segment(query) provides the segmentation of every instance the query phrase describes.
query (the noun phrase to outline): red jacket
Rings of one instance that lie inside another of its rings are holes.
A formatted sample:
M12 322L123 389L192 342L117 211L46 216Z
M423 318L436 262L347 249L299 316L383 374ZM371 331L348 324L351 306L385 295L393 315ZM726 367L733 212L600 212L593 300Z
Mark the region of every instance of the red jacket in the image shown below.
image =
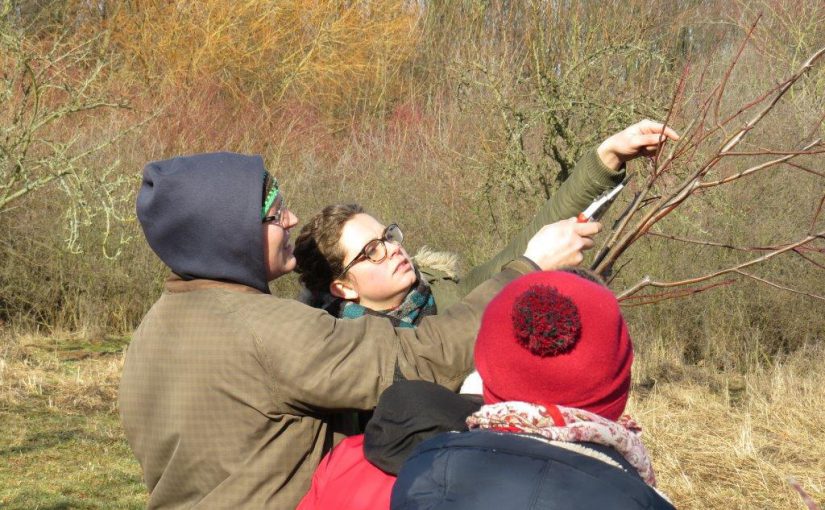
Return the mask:
M313 476L310 489L299 504L296 510L389 510L391 493L396 477L385 473L366 460L363 453L364 435L357 435L346 438L324 457Z

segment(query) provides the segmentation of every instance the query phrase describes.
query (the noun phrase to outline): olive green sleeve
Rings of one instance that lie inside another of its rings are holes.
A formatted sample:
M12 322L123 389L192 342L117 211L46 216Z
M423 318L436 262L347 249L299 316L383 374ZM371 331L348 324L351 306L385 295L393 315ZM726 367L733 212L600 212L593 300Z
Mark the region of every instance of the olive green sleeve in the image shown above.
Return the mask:
M503 265L523 254L530 239L545 225L575 216L582 211L598 196L605 191L617 185L623 180L625 173L624 166L617 171L607 168L599 158L595 146L585 152L569 177L552 197L545 202L534 217L510 242L507 246L485 263L474 268L460 280L457 296L463 296L492 275L498 272Z

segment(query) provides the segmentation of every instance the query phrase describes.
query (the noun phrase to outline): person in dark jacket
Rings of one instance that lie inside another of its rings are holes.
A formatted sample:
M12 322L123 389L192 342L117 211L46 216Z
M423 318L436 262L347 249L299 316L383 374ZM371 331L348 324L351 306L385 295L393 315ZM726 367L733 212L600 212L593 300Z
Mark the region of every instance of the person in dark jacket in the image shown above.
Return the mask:
M524 276L508 284L486 307L475 348L475 363L481 378L485 405L467 419L468 432L442 434L420 444L402 467L391 495L391 509L396 510L578 509L663 510L674 507L657 489L651 460L639 436L640 428L630 417L623 415L629 392L633 348L616 299L606 287L567 272L542 272Z

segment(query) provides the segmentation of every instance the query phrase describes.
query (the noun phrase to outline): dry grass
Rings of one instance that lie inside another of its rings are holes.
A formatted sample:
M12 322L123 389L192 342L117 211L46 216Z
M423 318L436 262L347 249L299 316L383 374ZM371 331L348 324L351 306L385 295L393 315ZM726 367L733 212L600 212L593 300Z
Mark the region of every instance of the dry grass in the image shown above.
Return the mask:
M123 362L122 349L125 344L122 340L89 342L77 334L57 334L48 337L26 334L15 338L8 335L0 338L0 408L11 408L40 403L54 411L70 414L82 414L99 411L115 412L117 389Z
M141 480L140 468L126 444L116 411L116 393L122 362L123 339L112 339L90 342L77 335L56 335L49 337L13 334L0 328L0 424L0 507L5 509L60 508L84 509L115 508L144 508L147 494Z
M825 502L825 412L821 404L825 375L820 368L825 361L825 347L808 347L769 368L754 368L743 374L683 362L672 340L636 340L641 346L637 356L634 391L629 410L645 426L645 441L653 457L661 489L682 509L730 508L804 509L801 499L786 481L790 476L798 480L816 501ZM0 503L12 508L28 508L37 503L60 501L67 489L56 492L42 473L49 472L59 486L75 487L75 494L68 500L70 508L139 507L143 498L139 469L127 447L118 424L116 398L124 339L85 343L80 336L11 336L7 331L0 346L0 415L7 417L9 426L0 437L0 487ZM107 486L91 490L99 473L107 472ZM66 466L86 464L88 458L88 472L75 473Z
M821 367L825 357L823 347L804 349L770 368L753 370L744 374L719 372L708 367L685 365L673 354L676 350L660 341L638 355L635 392L629 408L645 428L645 443L651 449L661 489L682 509L730 508L804 509L802 501L786 480L794 477L816 501L825 501L825 414L822 407L822 386L825 380Z

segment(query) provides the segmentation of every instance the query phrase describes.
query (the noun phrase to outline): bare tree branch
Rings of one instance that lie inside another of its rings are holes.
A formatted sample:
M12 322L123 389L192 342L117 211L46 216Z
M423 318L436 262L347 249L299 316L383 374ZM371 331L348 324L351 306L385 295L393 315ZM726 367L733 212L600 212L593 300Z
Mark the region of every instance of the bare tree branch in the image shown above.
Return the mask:
M772 287L820 300L825 301L825 296L817 295L791 288L787 286L781 285L771 281L746 272L739 270L734 271L734 272L743 276L753 279L757 281L768 285Z
M619 299L634 295L646 287L667 288L671 288L700 283L730 273L735 273L743 269L768 260L776 256L808 243L814 240L825 236L825 230L816 234L807 236L799 241L795 242L757 258L720 270L700 276L690 278L678 281L660 281L654 280L647 276L633 286L618 294Z
M714 122L719 126L719 111L722 99L724 96L725 89L733 70L740 59L745 48L751 39L756 28L763 14L759 13L746 34L735 55L725 72L721 82L716 91L716 99L714 107Z
M821 264L807 256L803 253L800 250L801 246L800 248L794 249L794 253L809 263L820 269L825 270L825 265Z
M726 280L699 287L694 287L686 289L680 289L659 293L621 297L618 298L619 302L625 307L641 306L656 303L667 300L691 296L696 294L722 286L730 285L736 282L735 278ZM638 300L627 304L625 301Z
M777 165L786 162L795 157L804 154L809 154L812 152L806 152L809 148L817 145L821 143L821 139L817 139L809 144L799 151L792 152L788 152L786 156L757 165L733 175L714 181L697 182L694 186L694 190L697 190L728 183L740 178ZM767 153L756 153L759 155L769 154Z
M114 130L109 134L88 139L73 128L88 115L98 115L102 110L115 111L129 108L127 104L98 91L109 63L94 51L99 37L80 39L59 34L46 42L36 41L21 28L0 17L0 53L6 66L0 84L0 97L9 104L8 113L3 112L0 133L0 215L9 212L25 197L55 185L65 196L61 203L66 213L66 243L69 251L79 252L79 231L89 226L96 215L105 214L104 244L108 241L114 225L113 221L122 222L126 219L115 210L131 199L131 177L119 173L119 160L105 167L92 163L91 158L146 122L130 123L131 128ZM110 255L111 250L104 246L105 254Z
M775 251L789 246L788 244L782 245L748 246L738 246L726 243L693 239L665 234L657 232L646 232L648 236L660 237L671 240L693 244L724 248L739 251ZM825 248L818 248L807 246L799 246L793 251L808 251L820 253L825 253Z
M825 204L825 194L823 194L815 211L811 220L809 231L811 232L814 230L819 217Z
M787 161L785 164L789 166L820 177L825 178L825 173L817 171L790 161Z
M759 151L751 151L727 152L722 156L726 157L739 156L753 156L776 155L789 155L793 156L822 154L825 153L825 149L815 150L801 150L797 151L793 150L785 151L772 150L768 149L764 149ZM816 140L818 141L811 145L816 145L822 140Z
M746 154L731 152L757 124L762 121L798 80L809 71L825 52L824 46L811 56L787 79L773 89L773 96L764 93L758 101L753 101L742 108L733 117L767 99L767 103L740 128L726 138L719 148L708 157L669 193L662 193L661 197L649 211L641 215L632 228L627 229L631 219L640 211L640 206L662 175L666 166L675 164L681 157L693 158L683 149L674 151L672 156L663 162L661 167L654 168L639 195L634 198L628 215L612 233L607 242L598 253L592 268L599 273L605 272L636 241L647 233L653 225L660 221L682 204L699 189L725 184L767 168L786 162L801 154L820 153L809 149L819 144L820 140L808 144L802 150L782 152L768 150L756 153L746 153L752 155L762 155L781 154L783 157L754 166L726 178L702 183L701 179L713 169L725 156ZM706 133L698 134L699 126L687 138L692 140L689 144L696 148L708 138ZM738 53L731 64L731 68L742 54ZM723 124L717 121L716 131L722 129ZM706 115L707 104L704 104L701 115ZM726 77L718 89L723 92ZM714 108L718 108L718 98ZM729 121L732 117L722 122Z

